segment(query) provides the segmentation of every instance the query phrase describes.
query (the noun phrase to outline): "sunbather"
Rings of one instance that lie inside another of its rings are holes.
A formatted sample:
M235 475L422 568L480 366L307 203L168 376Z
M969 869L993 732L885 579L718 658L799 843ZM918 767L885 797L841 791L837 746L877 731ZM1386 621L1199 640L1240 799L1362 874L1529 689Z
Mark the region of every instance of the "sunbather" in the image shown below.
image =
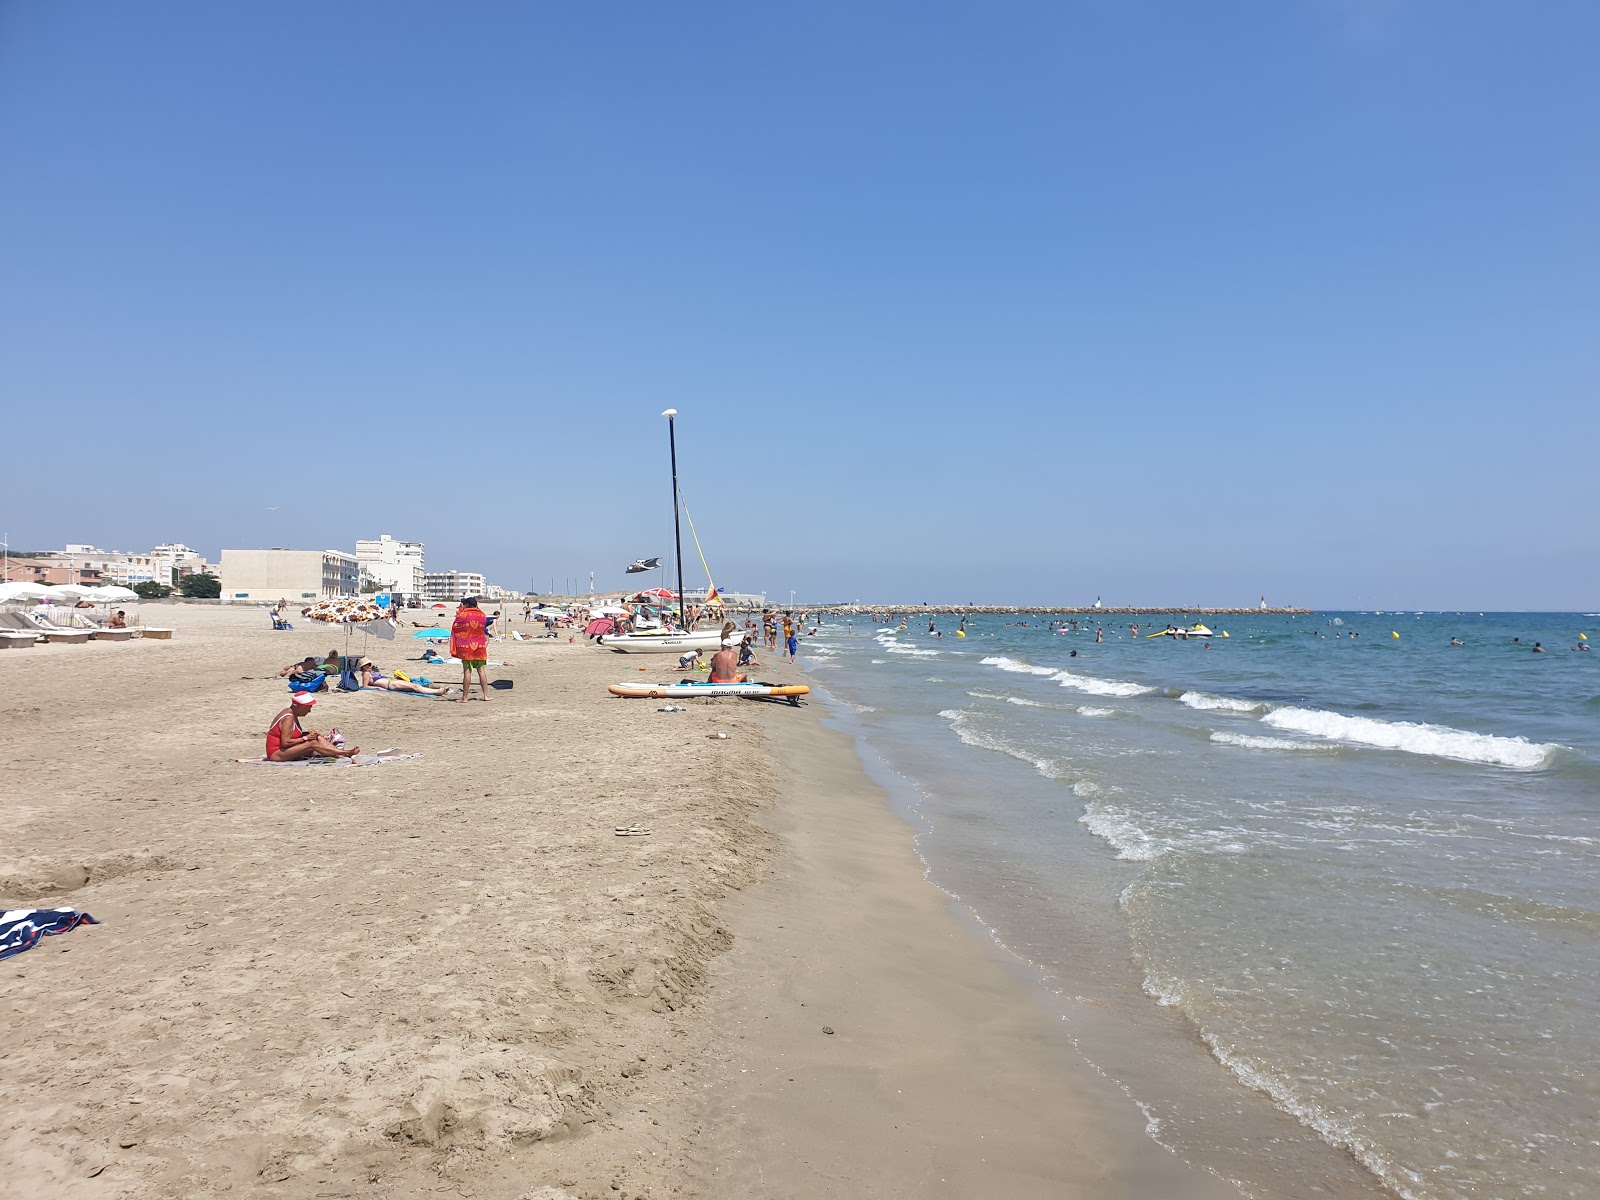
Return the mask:
M321 669L313 656L308 656L304 659L288 665L278 671L279 678L299 673L306 673L317 672Z
M300 720L317 703L311 696L297 693L291 698L289 706L276 716L266 735L266 758L272 762L287 762L313 757L331 758L352 757L360 752L358 746L340 747L318 731L302 729Z
M441 685L423 685L407 680L385 677L376 665L367 660L359 667L362 687L398 692L408 692L432 696L443 696L451 693L451 688Z
M124 629L128 627L125 612L124 610L117 610L106 622L107 629Z

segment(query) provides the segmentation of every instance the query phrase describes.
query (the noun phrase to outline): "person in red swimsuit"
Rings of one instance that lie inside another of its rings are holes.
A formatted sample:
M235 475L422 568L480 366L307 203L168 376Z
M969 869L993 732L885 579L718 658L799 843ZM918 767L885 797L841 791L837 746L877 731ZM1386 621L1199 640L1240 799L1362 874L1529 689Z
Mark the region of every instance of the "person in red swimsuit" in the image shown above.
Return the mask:
M360 752L358 746L340 748L319 732L301 729L300 720L317 702L307 694L297 693L291 697L290 706L279 713L266 733L266 758L273 762L289 762L311 757L351 757Z

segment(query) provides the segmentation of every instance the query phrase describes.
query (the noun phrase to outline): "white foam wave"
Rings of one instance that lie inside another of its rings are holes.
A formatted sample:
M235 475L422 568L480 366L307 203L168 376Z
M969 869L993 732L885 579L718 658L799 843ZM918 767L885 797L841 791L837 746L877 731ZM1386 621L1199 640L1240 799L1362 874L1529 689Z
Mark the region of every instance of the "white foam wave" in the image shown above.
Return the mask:
M941 651L933 649L926 649L905 643L894 637L879 637L875 639L888 652L915 657L938 657Z
M1050 676L1061 686L1098 696L1129 697L1153 693L1155 688L1124 681L1104 679L1090 676L1079 675L1063 670L1055 672Z
M980 665L991 665L1008 672L1046 676L1056 674L1056 668L1043 667L1005 656L989 656L980 660Z
M1005 698L1007 702L1015 705L1039 708L1047 708L1054 707L1044 703L1021 697L1009 696Z
M1091 717L1109 716L1115 714L1117 709L1092 706L1079 706L1076 710L1080 715Z
M882 659L870 659L869 661L871 665L882 665L886 664L888 660Z
M1049 779L1060 779L1066 773L1064 767L1053 759L1034 755L1008 742L1004 739L972 728L968 719L970 714L963 710L941 710L938 715L950 722L950 728L964 744L1003 754L1029 764L1042 776Z
M1225 731L1218 731L1210 734L1210 740L1215 743L1253 749L1270 750L1302 750L1322 751L1334 749L1311 742L1241 734Z
M1335 712L1289 707L1272 711L1261 717L1262 722L1282 730L1373 747L1518 769L1535 769L1545 766L1559 747L1553 744L1533 743L1524 738L1483 734L1437 725L1406 722L1389 722L1372 718L1346 716Z
M1091 800L1085 807L1085 812L1079 819L1090 831L1110 844L1116 850L1118 859L1130 861L1150 861L1167 852L1171 848L1152 838L1123 811L1105 802Z
M1219 711L1245 713L1266 711L1268 706L1262 703L1194 691L1184 693L1178 697L1180 702L1192 708L1203 711Z

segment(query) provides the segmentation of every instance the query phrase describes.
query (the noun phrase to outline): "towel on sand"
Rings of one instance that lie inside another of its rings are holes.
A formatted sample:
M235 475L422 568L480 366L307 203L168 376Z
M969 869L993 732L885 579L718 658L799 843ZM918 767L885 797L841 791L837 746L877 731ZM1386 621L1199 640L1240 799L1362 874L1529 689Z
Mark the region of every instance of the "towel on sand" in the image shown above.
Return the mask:
M71 908L52 909L23 909L0 912L0 959L5 959L24 952L36 945L42 937L67 933L81 924L96 924L101 923L90 915Z
M277 767L291 767L317 765L322 766L373 766L413 759L421 756L420 752L403 753L393 749L388 749L372 754L359 754L349 758L328 758L312 757L284 762L272 762L264 756L235 759L234 763L252 765L265 765Z

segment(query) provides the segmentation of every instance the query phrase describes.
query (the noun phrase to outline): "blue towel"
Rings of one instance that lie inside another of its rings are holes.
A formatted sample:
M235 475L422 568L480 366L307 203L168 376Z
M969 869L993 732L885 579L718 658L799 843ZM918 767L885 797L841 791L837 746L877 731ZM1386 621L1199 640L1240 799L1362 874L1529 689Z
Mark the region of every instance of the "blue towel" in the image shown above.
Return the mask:
M55 909L23 909L0 912L0 960L22 953L36 945L42 937L67 933L81 924L99 924L91 915L69 908Z

